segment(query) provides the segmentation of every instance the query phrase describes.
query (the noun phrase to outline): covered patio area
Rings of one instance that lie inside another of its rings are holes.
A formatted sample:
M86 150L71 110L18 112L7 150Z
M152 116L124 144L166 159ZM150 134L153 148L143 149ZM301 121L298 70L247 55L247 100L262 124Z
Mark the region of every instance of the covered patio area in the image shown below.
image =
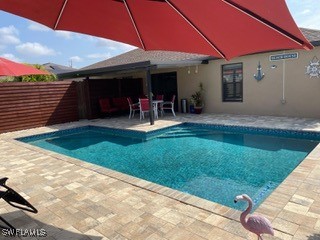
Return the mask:
M240 212L231 208L121 173L19 142L13 139L20 137L89 125L148 131L187 122L259 127L277 129L288 129L320 132L320 121L316 119L305 119L281 117L253 116L218 114L180 114L174 118L168 114L165 118L156 120L156 125L150 125L148 120L141 121L137 118L129 120L127 116L107 119L87 120L0 134L0 153L2 162L0 166L3 177L8 177L8 185L17 190L39 210L39 214L30 214L13 208L3 201L0 202L0 214L16 228L27 229L44 229L48 236L44 239L153 239L203 239L257 239L255 235L244 230L239 221ZM312 240L320 238L320 146L318 145L307 157L259 207L256 211L270 219L275 230L275 237L264 236L264 239L305 239Z

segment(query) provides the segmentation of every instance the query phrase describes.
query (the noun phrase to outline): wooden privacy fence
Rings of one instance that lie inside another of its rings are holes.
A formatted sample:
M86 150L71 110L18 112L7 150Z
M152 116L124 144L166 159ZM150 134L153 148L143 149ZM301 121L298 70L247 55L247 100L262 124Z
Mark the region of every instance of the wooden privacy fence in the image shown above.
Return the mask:
M74 121L78 120L77 92L76 90L76 82L52 82L46 83L42 82L32 83L20 83L15 82L11 83L0 83L0 133L49 125Z

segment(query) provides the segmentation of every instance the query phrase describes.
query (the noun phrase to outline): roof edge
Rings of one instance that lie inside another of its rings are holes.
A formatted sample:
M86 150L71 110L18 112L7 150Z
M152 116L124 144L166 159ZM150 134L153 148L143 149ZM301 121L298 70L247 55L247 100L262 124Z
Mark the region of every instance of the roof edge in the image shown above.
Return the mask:
M81 70L72 71L59 74L57 74L57 77L62 80L64 79L73 78L85 77L94 76L99 76L110 73L114 73L124 71L136 70L141 69L145 69L149 67L153 67L155 65L152 65L150 61L142 61L144 62L140 62L127 64L113 66L98 68L91 69Z

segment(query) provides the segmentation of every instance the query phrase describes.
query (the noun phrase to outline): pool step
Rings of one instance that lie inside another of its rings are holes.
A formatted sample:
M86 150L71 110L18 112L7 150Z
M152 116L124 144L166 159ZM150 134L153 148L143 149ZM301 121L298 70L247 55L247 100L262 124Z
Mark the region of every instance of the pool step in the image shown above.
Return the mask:
M160 138L164 138L181 137L189 137L198 136L211 135L217 132L214 131L209 129L198 128L198 129L193 128L187 129L189 128L185 128L183 129L175 129L171 131L165 133L157 137Z

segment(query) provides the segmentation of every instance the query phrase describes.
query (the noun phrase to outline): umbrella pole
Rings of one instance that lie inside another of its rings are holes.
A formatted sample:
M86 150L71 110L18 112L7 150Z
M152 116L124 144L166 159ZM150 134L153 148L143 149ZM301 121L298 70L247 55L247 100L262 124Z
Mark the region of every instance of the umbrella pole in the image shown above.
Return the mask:
M152 95L151 90L152 92L151 80L151 76L150 67L147 67L146 74L147 84L147 88L149 103L149 111L150 121L150 125L154 125L154 115L153 108Z

